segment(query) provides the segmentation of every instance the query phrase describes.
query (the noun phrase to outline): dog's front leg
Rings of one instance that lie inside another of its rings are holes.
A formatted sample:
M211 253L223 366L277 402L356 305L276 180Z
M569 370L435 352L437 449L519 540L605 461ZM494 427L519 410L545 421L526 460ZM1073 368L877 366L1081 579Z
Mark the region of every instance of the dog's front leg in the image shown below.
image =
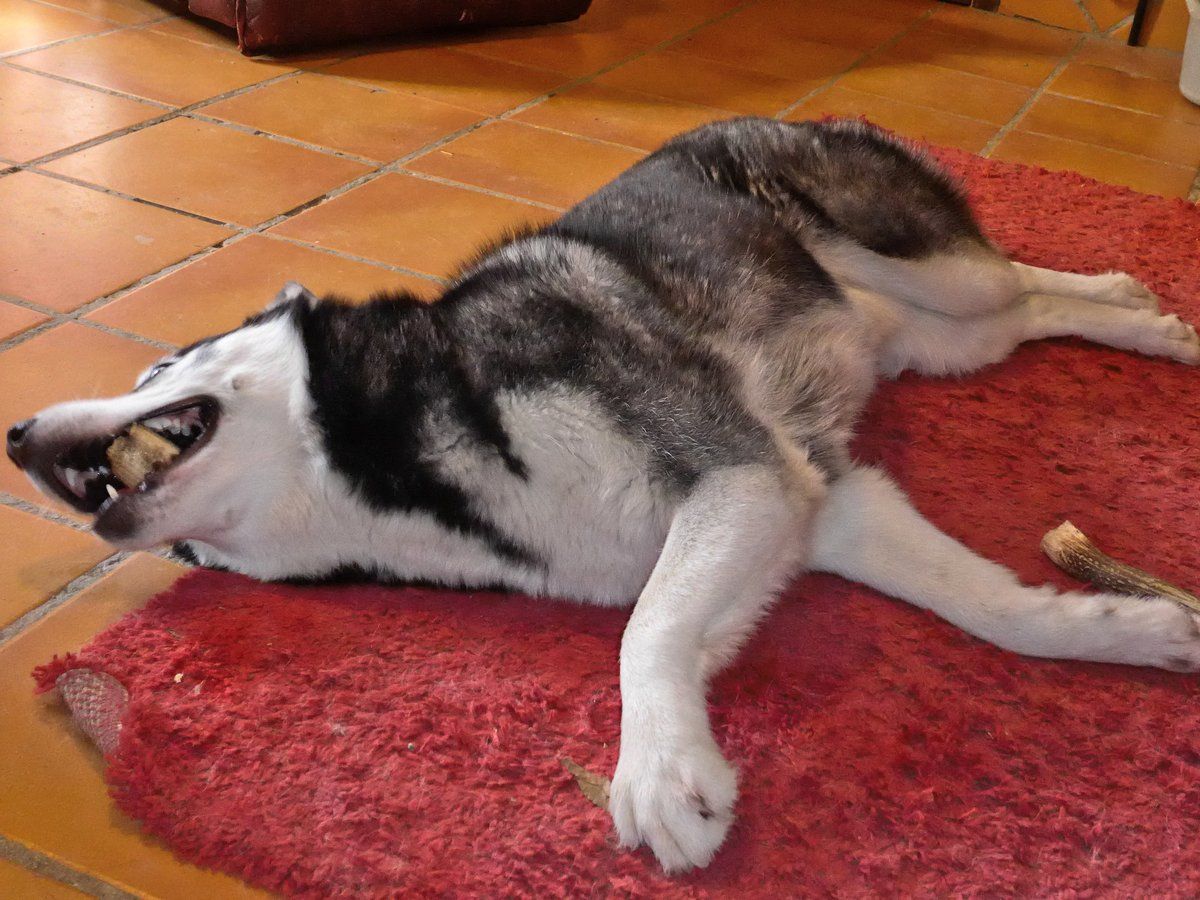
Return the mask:
M809 513L805 493L789 479L766 467L748 466L721 470L704 477L678 507L658 562L635 607L622 640L620 674L622 702L621 749L611 792L610 808L621 842L627 848L647 843L668 872L709 864L732 822L737 774L721 755L708 725L705 682L715 660L732 656L731 642L746 636L784 581L800 564L802 530Z

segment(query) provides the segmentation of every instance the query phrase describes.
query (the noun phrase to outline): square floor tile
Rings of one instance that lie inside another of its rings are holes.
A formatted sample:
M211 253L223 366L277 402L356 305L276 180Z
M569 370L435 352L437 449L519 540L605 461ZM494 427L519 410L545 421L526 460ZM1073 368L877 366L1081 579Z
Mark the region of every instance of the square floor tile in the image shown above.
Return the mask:
M4 427L27 418L55 403L81 398L113 396L130 391L137 375L164 353L160 349L73 323L65 323L0 353L0 384L21 386L21 390L0 392L0 424ZM11 464L0 465L0 489L45 507L53 506L67 512L66 507L44 496Z
M65 8L97 18L106 19L119 24L140 24L161 18L174 10L173 7L144 0L47 0L55 6Z
M1090 144L1053 136L1015 131L1008 134L991 153L992 158L1043 166L1048 169L1075 171L1101 181L1124 185L1146 193L1170 197L1185 197L1196 174L1195 167L1174 165Z
M246 317L262 310L287 281L299 281L320 297L331 292L350 300L364 300L378 292L407 290L424 297L434 297L441 288L436 282L394 272L390 269L346 259L281 240L252 235L179 269L94 311L87 318L180 346L239 326Z
M564 76L444 48L415 46L385 52L371 53L332 65L320 71L396 92L411 94L489 115L496 115L545 93L567 80Z
M764 0L713 26L714 29L738 30L745 34L780 34L796 40L812 41L864 51L876 47L895 36L932 4L886 4L872 0L868 11L842 0L808 0L800 4L793 0Z
M94 535L51 522L21 510L0 506L0 627L5 626L43 602L75 578L87 571L103 559L115 552Z
M1017 124L1015 130L1045 134L1098 145L1179 165L1191 166L1194 170L1200 163L1200 124L1179 121L1057 95L1044 94Z
M657 0L653 3L594 3L584 16L572 22L524 28L499 29L461 37L456 42L456 48L462 51L575 76L590 74L703 23L734 8L737 0Z
M1181 54L1152 48L1131 47L1117 40L1095 37L1086 39L1073 58L1073 62L1110 68L1136 75L1178 83L1181 67Z
M731 110L742 114L773 115L796 101L828 80L828 75L815 76L810 79L766 75L733 65L666 50L642 56L597 78L594 84L631 90L711 107Z
M449 276L481 246L515 229L548 221L554 213L524 203L405 175L385 175L273 227L273 232L326 247L439 276Z
M10 67L0 67L0 155L8 159L24 162L164 114L161 108L145 103L62 82L46 76Z
M26 0L0 0L0 53L9 53L69 38L100 32L114 27L112 23L79 14L71 11Z
M770 76L792 79L804 85L817 76L831 77L843 71L863 55L862 50L797 39L790 35L776 31L763 33L760 29L732 26L727 22L720 22L703 29L672 47L675 52L712 60Z
M884 97L859 92L836 85L803 104L788 116L789 120L815 119L830 115L853 118L864 116L872 122L907 137L940 145L956 147L974 153L980 152L997 131L996 126L973 119Z
M187 40L142 29L122 31L74 42L17 57L14 61L22 66L133 95L174 105L187 105L277 76L294 69L283 64L248 59L237 54L224 52Z
M0 648L0 719L6 723L5 741L0 742L0 833L89 874L111 881L140 896L182 898L264 898L269 896L230 877L183 863L159 843L141 833L138 824L117 812L108 795L101 756L76 729L60 700L53 693L34 696L30 670L55 656L78 649L97 633L169 586L182 571L177 565L141 553Z
M11 898L31 898L31 900L83 900L87 895L69 886L39 875L17 864L0 858L0 896Z
M669 138L708 122L731 117L732 112L615 88L593 85L585 85L557 95L515 116L514 120L648 150L656 149Z
M203 121L179 118L125 135L47 164L46 169L172 207L226 222L252 226L298 206L371 170L367 165Z
M11 303L0 301L0 340L5 340L21 333L43 322L48 321L49 317L42 314Z
M914 62L892 54L884 54L871 58L838 81L838 86L929 107L999 125L1007 124L1034 94L1030 88L995 79L933 65Z
M1083 38L1076 33L980 11L939 4L932 16L915 27L888 50L889 55L971 73L1036 88L1050 75L1062 57Z
M225 228L31 172L19 172L0 179L0 247L21 249L0 255L0 292L66 312L124 286L225 238L232 232Z
M421 148L482 118L481 114L436 101L318 74L305 74L227 99L204 109L205 114L321 146L387 163Z
M481 35L477 40L456 42L455 49L461 52L545 70L573 77L584 76L631 56L655 43L654 39L627 28L613 29L597 28L593 30L579 23L566 23L526 28L501 30Z
M1048 92L1165 117L1200 125L1200 108L1183 97L1174 81L1136 75L1111 68L1072 61L1047 88Z
M582 199L642 158L643 153L505 121L486 126L409 162L407 168L527 199L565 208Z

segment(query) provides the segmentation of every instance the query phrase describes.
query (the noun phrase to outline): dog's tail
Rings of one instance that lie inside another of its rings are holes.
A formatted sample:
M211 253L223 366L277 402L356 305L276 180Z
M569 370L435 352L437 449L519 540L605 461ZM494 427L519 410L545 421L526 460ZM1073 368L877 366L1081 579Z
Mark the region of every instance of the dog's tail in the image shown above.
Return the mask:
M1054 588L1023 586L1012 572L975 554L925 520L895 484L880 470L858 467L834 483L814 523L811 568L840 575L927 609L976 636L1017 653L1033 656L1125 663L1191 671L1200 668L1200 638L1195 617L1170 600L1111 594L1058 593Z

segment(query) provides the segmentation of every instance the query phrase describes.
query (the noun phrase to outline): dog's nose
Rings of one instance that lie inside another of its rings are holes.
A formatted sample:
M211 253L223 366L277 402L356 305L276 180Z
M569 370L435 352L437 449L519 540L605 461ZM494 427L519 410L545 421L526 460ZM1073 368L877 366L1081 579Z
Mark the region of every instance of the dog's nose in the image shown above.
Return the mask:
M8 457L20 468L23 464L23 458L22 449L35 419L28 419L13 425L8 431L6 448Z

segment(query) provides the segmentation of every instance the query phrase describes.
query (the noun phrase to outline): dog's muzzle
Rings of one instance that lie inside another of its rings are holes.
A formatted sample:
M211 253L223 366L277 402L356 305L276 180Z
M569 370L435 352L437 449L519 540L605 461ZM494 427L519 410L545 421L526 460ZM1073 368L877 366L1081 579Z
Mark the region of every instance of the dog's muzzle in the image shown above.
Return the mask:
M89 429L64 428L61 422L54 427L44 427L44 421L36 418L14 424L7 433L7 454L16 466L30 475L38 486L67 503L79 512L99 515L123 498L152 491L170 469L202 448L212 436L219 418L219 405L212 397L197 396L152 410L112 430L93 431ZM170 451L153 464L117 466L110 458L110 448L138 429Z

